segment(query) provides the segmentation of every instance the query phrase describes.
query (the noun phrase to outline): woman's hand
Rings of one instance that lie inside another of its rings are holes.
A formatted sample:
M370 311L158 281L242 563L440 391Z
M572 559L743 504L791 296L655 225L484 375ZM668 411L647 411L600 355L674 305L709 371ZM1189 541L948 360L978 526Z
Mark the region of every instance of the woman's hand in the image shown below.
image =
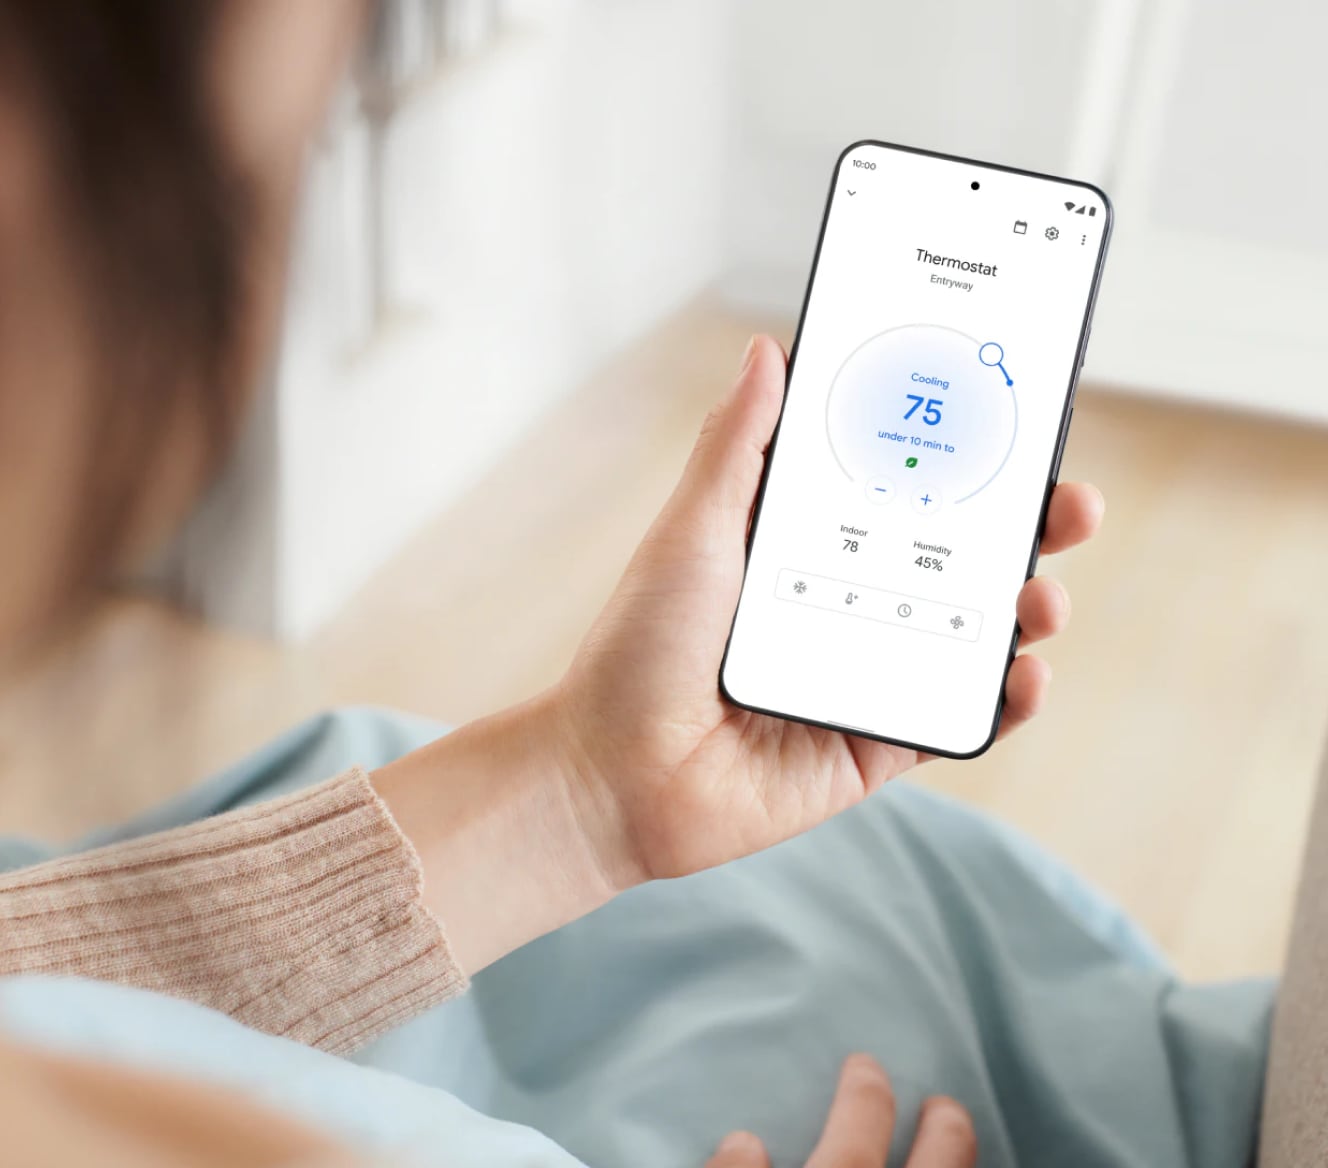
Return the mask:
M754 338L734 389L708 418L680 483L640 545L613 596L557 686L524 705L472 723L375 773L374 784L423 859L425 902L444 922L461 968L473 973L517 946L582 915L637 882L689 873L768 847L851 806L921 760L915 751L739 710L721 698L717 677L743 579L747 530L768 444L779 413L785 377L785 357L773 339ZM1099 525L1103 498L1091 487L1063 483L1053 493L1042 548L1051 553L1085 541ZM1068 598L1057 582L1041 577L1026 583L1017 604L1025 645L1059 632L1068 617ZM1045 697L1050 670L1039 658L1021 654L1009 671L1002 734L1034 715Z
M708 418L680 483L642 542L614 595L583 643L556 694L574 750L575 778L591 824L604 830L595 840L603 870L625 881L684 875L759 850L806 830L859 801L923 759L916 751L740 710L723 699L716 681L743 579L746 535L767 447L778 417L785 380L785 356L773 339L757 336L748 351L735 387ZM1102 496L1093 487L1063 483L1053 492L1042 550L1053 553L1081 542L1095 531L1103 510ZM1069 598L1057 581L1040 577L1026 583L1017 604L1024 645L1059 632L1068 618ZM1051 675L1045 661L1027 654L1017 657L1008 675L1002 734L1032 717L1043 703Z
M845 1062L822 1135L807 1162L807 1168L857 1168L868 1165L884 1167L895 1125L895 1102L889 1079L879 1065L867 1055L855 1055ZM903 1168L973 1168L977 1161L977 1144L972 1124L965 1110L954 1100L936 1096L924 1102L912 1148ZM724 1138L705 1168L769 1168L770 1160L760 1139L750 1132L737 1131Z

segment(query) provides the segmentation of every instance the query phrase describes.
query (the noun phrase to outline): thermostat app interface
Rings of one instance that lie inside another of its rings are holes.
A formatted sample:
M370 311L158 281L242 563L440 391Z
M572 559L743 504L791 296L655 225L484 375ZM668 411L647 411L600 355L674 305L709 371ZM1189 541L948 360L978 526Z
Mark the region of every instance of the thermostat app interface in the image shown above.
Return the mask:
M812 282L722 677L727 695L742 705L952 754L973 754L991 739L1015 627L1015 602L1030 564L1045 495L1059 455L1111 209L1094 187L864 143L846 152L837 169Z

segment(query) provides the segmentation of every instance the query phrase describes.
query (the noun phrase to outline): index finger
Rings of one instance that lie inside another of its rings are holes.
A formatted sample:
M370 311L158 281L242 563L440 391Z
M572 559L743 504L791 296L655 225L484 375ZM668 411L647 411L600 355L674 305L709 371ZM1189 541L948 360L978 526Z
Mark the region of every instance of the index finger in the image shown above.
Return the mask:
M1100 490L1091 484L1068 482L1059 484L1053 489L1040 550L1043 554L1054 554L1068 549L1086 541L1098 530L1105 508L1105 500Z
M892 1088L886 1073L869 1055L856 1054L845 1061L822 1135L807 1162L807 1168L836 1168L851 1164L885 1164L895 1123L895 1101Z

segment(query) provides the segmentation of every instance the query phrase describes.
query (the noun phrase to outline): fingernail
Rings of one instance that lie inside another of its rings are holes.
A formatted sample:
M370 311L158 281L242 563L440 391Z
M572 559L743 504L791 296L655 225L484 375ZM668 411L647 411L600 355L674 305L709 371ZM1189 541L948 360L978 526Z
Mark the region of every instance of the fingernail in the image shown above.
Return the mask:
M1060 581L1056 581L1059 607L1061 612L1058 614L1064 617L1069 615L1071 607L1071 600L1069 592L1066 588Z
M726 1153L755 1152L762 1150L763 1146L759 1138L749 1131L739 1130L730 1133L724 1137L718 1146L717 1151Z
M754 334L749 340L745 349L739 369L739 375L745 373L750 366L755 356L757 348L757 338Z
M845 1061L845 1069L857 1075L878 1078L885 1077L883 1069L873 1057L865 1053L860 1052L850 1055Z

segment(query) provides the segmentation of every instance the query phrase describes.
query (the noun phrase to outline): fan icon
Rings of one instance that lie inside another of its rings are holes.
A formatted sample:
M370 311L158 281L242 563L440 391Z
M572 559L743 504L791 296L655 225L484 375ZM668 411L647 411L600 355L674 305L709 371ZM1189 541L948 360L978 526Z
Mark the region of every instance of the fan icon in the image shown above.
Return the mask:
M1059 230L1053 226L1049 226L1044 232L1046 239L1054 241L1059 237Z
M807 590L807 584L803 581L800 580L794 583L793 588L794 592L800 595L805 593Z
M953 629L957 630L961 628L965 625L965 622L961 616L955 615L957 616L952 617L949 623Z

